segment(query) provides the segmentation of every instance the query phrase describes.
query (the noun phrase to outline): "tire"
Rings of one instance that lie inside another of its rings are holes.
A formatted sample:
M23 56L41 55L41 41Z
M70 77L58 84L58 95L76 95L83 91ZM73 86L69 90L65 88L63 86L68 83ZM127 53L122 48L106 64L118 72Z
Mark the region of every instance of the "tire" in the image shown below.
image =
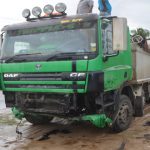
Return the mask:
M130 125L132 121L133 115L133 108L130 100L129 97L128 97L125 95L120 95L119 102L118 101L118 106L115 119L112 125L112 130L116 132L120 132L126 130Z
M44 124L48 124L53 118L54 117L50 118L46 116L37 115L27 114L26 114L25 116L26 120L34 125Z
M141 96L137 96L139 97L136 97L135 106L135 117L142 117L144 114L144 102L142 97Z

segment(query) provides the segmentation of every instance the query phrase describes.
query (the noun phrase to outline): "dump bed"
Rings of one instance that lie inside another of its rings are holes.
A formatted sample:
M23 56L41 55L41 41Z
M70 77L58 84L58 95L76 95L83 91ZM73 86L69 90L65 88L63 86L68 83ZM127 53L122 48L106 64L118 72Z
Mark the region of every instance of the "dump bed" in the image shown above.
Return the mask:
M136 44L132 44L132 48L133 64L133 82L139 82L137 83L146 82L150 82L150 53L145 51L137 45Z

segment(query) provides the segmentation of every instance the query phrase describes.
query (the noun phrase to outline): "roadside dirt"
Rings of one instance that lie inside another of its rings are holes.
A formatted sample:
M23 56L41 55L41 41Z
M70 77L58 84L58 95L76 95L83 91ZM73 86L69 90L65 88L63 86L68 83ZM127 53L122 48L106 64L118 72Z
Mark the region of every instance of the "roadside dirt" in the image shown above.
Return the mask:
M95 127L88 123L73 124L63 125L53 123L48 125L37 126L33 126L29 123L27 123L24 119L22 124L19 127L19 131L23 135L16 135L16 125L20 122L14 118L11 113L10 109L6 109L0 110L0 150L78 150L76 149L83 150L92 150L90 149L99 150L150 150L150 107L147 107L145 111L145 116L143 117L134 119L131 127L127 130L121 133L117 134L113 133L108 129L99 129Z

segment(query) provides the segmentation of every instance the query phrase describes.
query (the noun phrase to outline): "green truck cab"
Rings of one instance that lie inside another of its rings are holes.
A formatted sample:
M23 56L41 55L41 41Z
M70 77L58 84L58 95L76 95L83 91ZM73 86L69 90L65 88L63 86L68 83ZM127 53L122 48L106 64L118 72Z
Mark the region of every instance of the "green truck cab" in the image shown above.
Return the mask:
M133 66L133 54L131 46L129 31L127 24L127 20L124 18L112 17L105 17L101 18L98 14L88 14L69 16L65 14L57 16L40 17L32 19L28 18L26 22L5 26L2 30L2 44L0 70L1 70L1 89L5 97L6 107L13 107L23 113L25 118L30 122L34 124L45 123L56 116L64 118L82 118L82 120L88 120L95 124L96 120L100 119L96 126L102 122L102 126L109 125L116 131L122 131L128 128L131 123L133 116L143 116L143 102L145 99L149 99L149 79L139 82L135 78ZM109 119L109 123L105 120Z

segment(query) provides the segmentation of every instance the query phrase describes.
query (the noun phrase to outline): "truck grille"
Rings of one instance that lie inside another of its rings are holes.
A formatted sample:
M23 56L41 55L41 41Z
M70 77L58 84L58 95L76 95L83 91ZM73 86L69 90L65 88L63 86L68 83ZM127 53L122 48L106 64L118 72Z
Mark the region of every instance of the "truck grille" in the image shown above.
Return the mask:
M16 85L12 84L6 84L5 87L8 88L29 88L44 89L74 89L75 88L74 85L38 85L40 84L36 85L28 85L30 84L25 85L21 84L20 86L20 84ZM84 87L84 85L76 85L76 89L83 89Z
M3 73L4 84L5 88L18 89L41 89L45 90L50 89L71 89L75 90L80 89L84 89L85 87L85 82L86 76L83 77L76 80L74 80L70 79L70 73L5 73L4 75ZM77 81L84 81L80 84L77 84Z
M53 81L59 80L57 81L62 80L63 76L63 73L18 73L18 76L14 77L8 77L10 76L6 77L8 76L5 77L4 75L4 80L7 81L51 81L55 80Z

